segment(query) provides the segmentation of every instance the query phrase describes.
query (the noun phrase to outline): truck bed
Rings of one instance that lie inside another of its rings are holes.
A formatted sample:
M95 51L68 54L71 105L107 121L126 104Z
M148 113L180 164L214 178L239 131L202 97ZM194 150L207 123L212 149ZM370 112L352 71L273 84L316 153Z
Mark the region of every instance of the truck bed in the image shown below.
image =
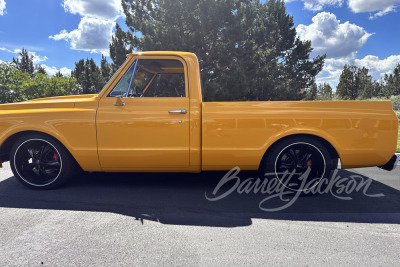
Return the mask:
M310 135L322 138L331 144L341 159L342 168L350 168L382 165L388 162L395 152L396 146L398 122L390 101L298 101L294 102L207 102L202 104L202 170L225 170L238 165L242 170L253 170L257 169L264 154L270 146L278 140L287 136L303 134Z

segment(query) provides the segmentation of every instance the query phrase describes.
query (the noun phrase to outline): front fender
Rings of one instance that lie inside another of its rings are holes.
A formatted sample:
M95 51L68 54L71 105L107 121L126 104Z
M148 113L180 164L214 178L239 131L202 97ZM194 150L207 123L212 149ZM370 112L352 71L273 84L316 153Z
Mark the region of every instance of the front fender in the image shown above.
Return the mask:
M96 108L67 108L65 109L43 109L7 111L0 111L0 146L10 137L18 133L29 131L41 132L53 137L62 143L69 151L84 170L89 171L100 170L97 154L97 145L95 120L96 112Z

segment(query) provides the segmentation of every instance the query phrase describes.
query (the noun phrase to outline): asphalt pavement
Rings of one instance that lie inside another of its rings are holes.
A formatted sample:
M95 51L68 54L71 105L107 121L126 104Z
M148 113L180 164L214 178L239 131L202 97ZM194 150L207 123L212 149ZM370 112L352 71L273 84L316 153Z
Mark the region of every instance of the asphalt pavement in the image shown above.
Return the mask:
M195 174L89 174L77 177L66 186L57 190L41 191L27 189L17 182L9 168L9 164L4 164L4 168L0 170L0 265L5 266L132 266L138 265L153 266L259 266L264 265L285 266L289 265L304 266L336 265L357 266L397 266L400 260L400 166L391 172L373 168L337 171L336 177L358 182L360 186L344 188L339 184L328 192L318 195L292 196L245 192L235 189L224 198L214 201L210 200L233 187L232 183L220 188L217 194L212 194L225 173L219 172ZM253 172L240 173L241 182L255 176ZM265 210L282 208L274 212Z

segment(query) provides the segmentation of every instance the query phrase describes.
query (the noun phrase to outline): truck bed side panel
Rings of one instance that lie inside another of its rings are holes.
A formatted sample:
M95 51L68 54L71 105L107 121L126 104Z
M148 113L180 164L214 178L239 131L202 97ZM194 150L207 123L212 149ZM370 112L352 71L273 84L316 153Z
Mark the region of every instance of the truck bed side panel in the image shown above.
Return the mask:
M321 137L328 141L337 150L344 168L384 165L395 152L398 132L398 121L392 109L391 101L316 101L312 102L300 101L298 102L213 102L203 103L202 112L203 123L202 134L202 170L226 170L238 165L244 170L256 170L259 166L261 160L268 147L281 138L296 134L308 134Z

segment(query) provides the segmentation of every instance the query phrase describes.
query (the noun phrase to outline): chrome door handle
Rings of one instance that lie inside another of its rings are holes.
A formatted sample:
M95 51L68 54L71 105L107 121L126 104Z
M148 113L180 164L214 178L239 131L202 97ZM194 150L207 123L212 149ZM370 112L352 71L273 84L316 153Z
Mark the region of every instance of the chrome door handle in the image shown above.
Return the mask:
M186 114L187 112L187 110L170 110L169 113L175 113Z

